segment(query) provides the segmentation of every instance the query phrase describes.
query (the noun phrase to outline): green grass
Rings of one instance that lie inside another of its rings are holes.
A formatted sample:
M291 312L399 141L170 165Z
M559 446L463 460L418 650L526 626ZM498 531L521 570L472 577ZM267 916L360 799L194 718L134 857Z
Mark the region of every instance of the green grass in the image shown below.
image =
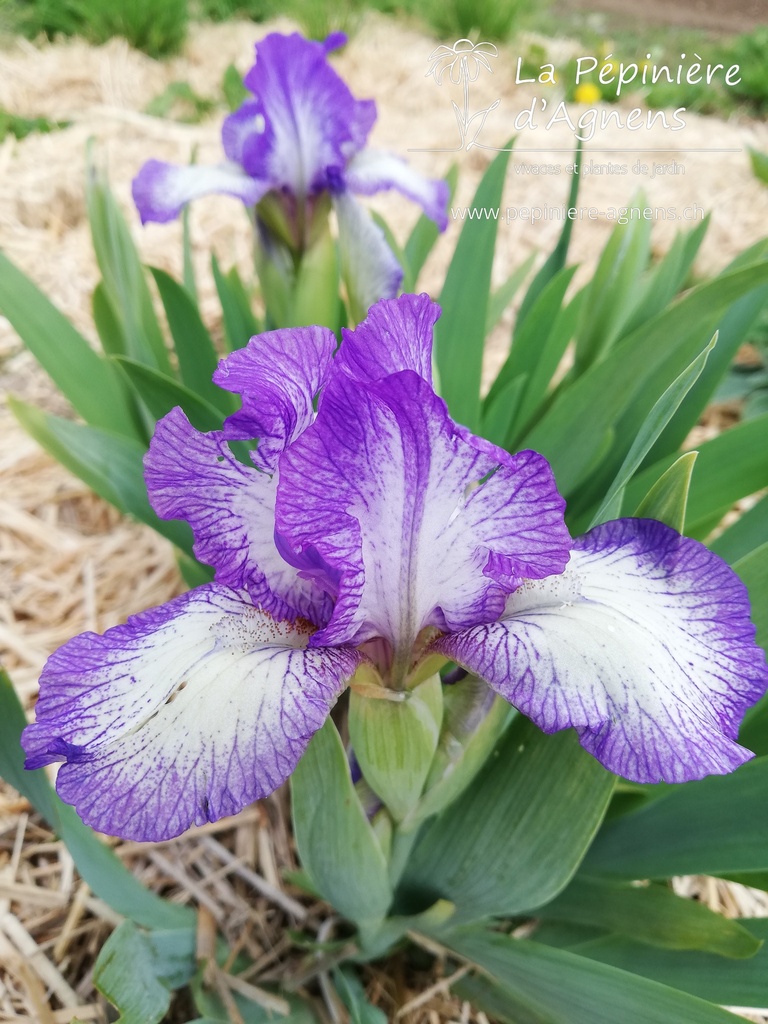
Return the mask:
M115 36L122 36L133 46L155 57L167 56L178 51L185 40L189 16L187 0L11 0L3 6L3 28L33 38L41 35L52 38L59 34L81 36L91 43L98 45Z
M17 139L22 139L33 133L47 133L68 127L71 122L61 121L53 121L43 117L32 118L20 117L0 108L0 144L9 136L13 136Z

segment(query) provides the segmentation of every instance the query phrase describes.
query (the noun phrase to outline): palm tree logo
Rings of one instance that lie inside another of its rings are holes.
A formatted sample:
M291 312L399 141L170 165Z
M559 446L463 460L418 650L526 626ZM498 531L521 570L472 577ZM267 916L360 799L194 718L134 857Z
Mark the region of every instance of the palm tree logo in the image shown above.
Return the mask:
M498 99L487 108L473 113L470 117L469 94L469 84L477 80L483 68L491 74L493 73L489 58L496 58L498 54L497 48L489 42L472 43L470 39L459 39L452 47L442 44L429 55L430 66L424 77L434 77L438 86L442 86L443 80L447 73L452 84L463 84L463 111L453 100L452 103L459 131L460 139L459 145L451 149L440 150L444 152L468 151L474 146L488 116L500 104Z

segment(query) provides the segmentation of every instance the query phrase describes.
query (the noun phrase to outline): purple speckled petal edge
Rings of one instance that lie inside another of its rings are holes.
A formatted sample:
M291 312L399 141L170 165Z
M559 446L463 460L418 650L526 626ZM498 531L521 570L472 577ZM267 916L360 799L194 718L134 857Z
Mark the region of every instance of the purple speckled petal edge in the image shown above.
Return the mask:
M526 584L510 597L501 620L441 638L435 647L484 679L548 733L573 725L583 746L609 769L633 781L676 783L733 770L752 755L735 741L744 712L762 696L768 684L765 656L755 643L746 589L730 567L701 544L651 520L623 519L600 525L576 542L570 563L564 575Z
M342 329L343 343L334 362L334 368L342 369L360 381L368 383L403 370L413 370L428 382L432 383L432 353L434 325L441 314L440 306L423 293L419 295L403 295L395 299L383 299L371 307L366 318L354 330Z
M83 821L102 832L142 841L159 841L173 837L193 825L219 819L272 792L291 774L314 732L319 729L361 659L353 649L307 649L307 632L254 609L244 594L212 584L189 592L161 607L140 614L100 636L89 632L70 640L49 659L43 672L35 723L26 727L22 739L29 768L63 760L56 787L63 800L74 805Z
M323 624L331 613L330 601L281 557L274 539L274 507L277 479L267 473L241 463L232 454L221 432L203 434L192 427L182 410L177 408L158 422L145 462L145 477L150 500L157 514L166 519L183 519L190 523L195 537L194 551L199 560L216 568L216 582L239 589L247 589L253 603L278 618L295 619L298 615L316 624Z
M253 456L256 465L271 472L276 466L279 455L314 419L314 399L326 382L337 343L334 334L325 327L309 327L281 329L263 333L252 338L245 347L232 353L220 362L213 379L217 385L242 397L242 408L225 421L224 434L229 439L259 440L258 447Z

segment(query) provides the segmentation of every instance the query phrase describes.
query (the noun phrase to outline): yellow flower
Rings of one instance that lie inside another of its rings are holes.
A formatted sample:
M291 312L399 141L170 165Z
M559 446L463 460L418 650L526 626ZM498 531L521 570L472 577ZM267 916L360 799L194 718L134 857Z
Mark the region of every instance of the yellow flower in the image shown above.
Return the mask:
M590 105L599 102L602 96L601 90L594 83L582 83L577 86L574 92L574 101L581 104Z

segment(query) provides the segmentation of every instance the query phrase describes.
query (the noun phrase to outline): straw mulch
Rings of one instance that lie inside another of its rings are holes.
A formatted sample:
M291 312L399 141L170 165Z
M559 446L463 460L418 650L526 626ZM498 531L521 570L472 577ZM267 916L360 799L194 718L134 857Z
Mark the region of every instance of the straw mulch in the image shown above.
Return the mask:
M116 40L98 50L76 41L36 47L18 40L0 52L0 106L25 116L45 115L74 122L67 130L0 146L0 245L91 339L90 296L97 279L85 218L83 183L85 140L95 136L119 200L129 212L129 182L148 156L186 161L195 147L200 163L219 160L218 115L197 126L158 120L141 112L171 81L187 81L199 94L219 98L222 71L232 61L245 71L262 26L234 24L195 28L183 55L161 65ZM28 708L34 701L37 676L50 651L85 628L102 631L134 612L165 601L182 590L170 547L150 530L120 517L38 449L0 402L0 655ZM325 982L328 963L307 958L293 943L287 928L326 940L342 934L328 910L285 883L284 872L297 867L284 792L234 818L201 828L167 844L114 843L116 852L146 884L173 900L199 907L201 955L206 953L217 928L230 944L232 961L240 949L254 961L245 976L210 970L205 980L232 1010L232 992L268 999L262 987L278 979L312 995L326 1020L343 1020ZM24 800L4 785L0 790L0 1021L107 1021L107 1008L91 982L94 957L119 918L78 879L71 857ZM453 146L449 95L423 76L434 41L405 26L374 19L368 21L338 61L355 94L380 98L375 144L400 150ZM744 154L686 155L686 174L652 181L594 176L584 181L584 205L625 205L632 188L645 183L655 206L685 205L693 201L713 210L713 223L698 269L711 272L761 235L768 220L768 193L752 179ZM408 1024L487 1023L486 1017L451 996L450 985L462 971L432 948L417 965L400 958L367 973L369 996L389 1017ZM222 330L207 263L210 250L247 273L251 246L244 219L231 200L213 198L197 205L192 223L203 313L215 334ZM67 408L0 316L0 389L63 415ZM683 879L678 890L730 915L768 915L766 895L710 879ZM500 227L495 277L499 282L532 250L550 247L560 224L522 224ZM691 117L684 139L664 137L663 145L706 147L714 131L723 148L751 143L768 150L768 131L752 122L724 124ZM180 274L180 242L178 225L139 227L131 215L145 261ZM502 52L494 77L480 78L473 100L478 108L502 96L504 104L526 106L531 96L512 84L513 53ZM562 201L565 183L510 173L504 203L517 206ZM580 223L574 232L574 258L590 266L611 225ZM461 183L457 203L467 204L490 155L477 151L460 154ZM436 294L458 230L454 226L440 242L422 284ZM408 205L386 196L378 204L402 238L414 214ZM507 313L489 355L488 372L502 360L512 314ZM411 154L428 173L444 172L452 155ZM663 251L677 225L659 223L654 238ZM178 1001L169 1020L188 1020L194 1011ZM719 414L701 428L710 434L728 423ZM551 132L552 147L569 146L571 138ZM540 145L540 137L527 137L519 145Z

